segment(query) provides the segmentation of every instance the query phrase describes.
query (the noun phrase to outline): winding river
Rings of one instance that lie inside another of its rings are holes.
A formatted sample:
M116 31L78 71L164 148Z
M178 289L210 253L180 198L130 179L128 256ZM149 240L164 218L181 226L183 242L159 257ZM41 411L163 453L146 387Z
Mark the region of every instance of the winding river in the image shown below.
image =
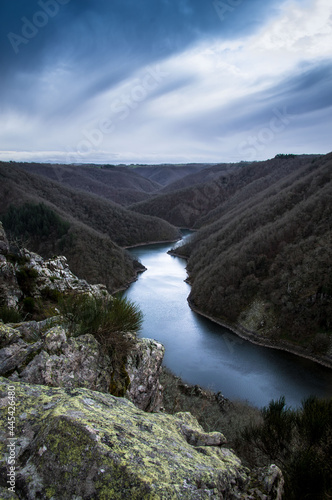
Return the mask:
M186 262L182 259L166 254L175 244L166 243L142 246L130 249L130 253L142 262L147 269L124 293L128 298L138 304L144 315L144 321L141 336L155 339L163 343L166 349L164 365L188 383L201 385L216 392L221 391L223 395L232 400L238 399L245 400L258 407L268 404L270 400L285 395L287 405L297 408L303 399L312 394L320 397L332 396L332 371L313 362L288 353L257 346L241 339L228 330L193 312L188 306L187 299L191 288L186 282Z

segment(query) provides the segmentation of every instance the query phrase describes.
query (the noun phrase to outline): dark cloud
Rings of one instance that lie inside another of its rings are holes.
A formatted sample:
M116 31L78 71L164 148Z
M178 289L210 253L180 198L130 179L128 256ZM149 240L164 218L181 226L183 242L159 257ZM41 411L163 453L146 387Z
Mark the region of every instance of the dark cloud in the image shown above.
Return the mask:
M264 74L263 64L259 64L257 78L253 77L255 68L250 68L247 88L245 79L246 67L239 78L239 97L228 92L235 78L229 69L222 84L229 98L227 105L217 90L218 78L223 78L218 62L231 65L232 44L218 54L218 43L241 40L241 47L233 52L246 54L246 37L263 28L269 19L275 20L286 0L207 0L76 0L8 0L0 3L0 109L8 121L2 129L5 137L0 137L4 149L15 143L17 132L26 148L34 140L33 150L42 147L65 148L64 139L75 144L82 139L80 130L91 123L112 115L114 102L123 100L123 93L135 91L135 79L142 79L148 68L160 65L172 72L148 92L124 113L116 115L119 122L110 147L116 149L116 139L121 144L125 143L129 129L134 139L140 129L153 135L160 131L160 149L174 137L207 145L217 138L234 136L241 131L246 134L270 121L275 109L286 109L298 117L315 111L326 110L332 103L332 63L297 52L292 72L287 64L273 84L263 86L273 72ZM203 50L217 47L208 70L204 75L205 61L195 67L195 49ZM241 63L234 61L234 68L242 71ZM168 110L164 106L163 95L170 105ZM31 118L35 128L25 126ZM211 88L216 102L207 94ZM312 9L313 0L308 0L308 10ZM303 0L294 0L303 8ZM106 136L102 147L108 145ZM126 120L120 118L125 115L131 116ZM259 49L254 57L259 60Z
M10 2L2 2L0 6L0 64L3 69L2 90L9 84L18 72L37 73L48 66L53 67L60 63L68 66L73 73L80 76L89 71L99 71L105 64L116 82L119 66L129 74L140 66L183 50L197 40L213 36L232 37L241 32L248 33L261 23L266 16L270 15L277 0L270 0L263 3L256 0L248 0L203 2L199 0L147 0L139 2L135 0L43 0L36 1L25 0L18 0ZM100 87L112 83L112 76L105 78L102 73ZM228 5L223 15L219 14L224 8L220 4ZM98 91L98 84L91 91ZM40 27L35 26L36 21Z
M324 61L312 67L305 65L298 67L295 75L281 82L275 90L274 94L281 100L291 108L294 114L301 114L327 107L332 105L332 61Z
M179 124L179 127L184 129L196 136L208 138L212 136L232 136L240 130L253 130L258 127L262 127L279 113L284 113L287 119L287 115L298 118L307 113L327 108L332 105L332 63L328 60L311 67L306 66L294 68L292 75L282 79L275 85L264 91L232 101L229 105L225 105L205 114L199 113L196 117L192 117L184 123Z

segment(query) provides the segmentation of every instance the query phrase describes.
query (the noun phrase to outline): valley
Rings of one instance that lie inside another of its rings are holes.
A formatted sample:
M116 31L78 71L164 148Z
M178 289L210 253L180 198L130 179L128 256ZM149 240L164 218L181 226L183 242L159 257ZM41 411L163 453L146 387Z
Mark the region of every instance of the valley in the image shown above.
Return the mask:
M0 163L1 192L0 216L8 233L13 237L27 240L33 249L46 257L62 252L75 273L93 283L103 282L110 291L119 290L135 279L142 266L131 258L126 248L157 242L175 241L180 238L179 228L189 228L195 231L191 238L176 250L176 254L187 259L188 280L192 286L189 297L192 308L257 343L296 352L331 367L332 287L330 268L332 260L331 226L332 214L332 155L280 155L267 161L211 164L164 165L63 165L16 163ZM49 227L47 221L51 213L58 221ZM43 222L44 234L35 234L36 227ZM32 212L36 218L35 225L27 223L28 218L31 222Z

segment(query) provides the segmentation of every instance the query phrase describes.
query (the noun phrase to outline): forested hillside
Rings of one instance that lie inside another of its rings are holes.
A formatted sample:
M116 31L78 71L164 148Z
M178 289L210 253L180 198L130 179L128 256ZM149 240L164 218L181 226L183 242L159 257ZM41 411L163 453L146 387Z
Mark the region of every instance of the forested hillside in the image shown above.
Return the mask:
M292 158L277 157L268 161L248 163L244 162L232 164L221 164L206 168L200 172L182 179L181 183L177 183L170 185L160 193L144 201L134 204L130 207L133 211L145 214L153 214L179 227L196 228L207 222L204 218L210 215L213 210L219 210L225 201L239 195L243 189L243 197L254 196L260 191L271 185L284 176L300 168L316 156L297 156ZM187 186L177 190L178 185L186 185Z
M0 163L0 216L7 231L15 237L22 238L29 243L31 249L47 257L59 252L67 256L70 266L76 274L92 283L100 282L105 284L111 289L119 288L135 277L135 265L127 253L122 250L119 246L128 246L150 241L175 240L179 235L178 230L171 226L166 222L156 218L142 216L129 211L100 197L77 190L67 188L59 183L25 171L14 164ZM19 221L23 232L17 231ZM37 233L43 227L42 234ZM49 224L50 217L54 224Z
M283 171L287 171L287 161L290 165L290 174L279 177L280 171L272 170L270 176L261 177L248 184L239 185L239 189L199 222L207 224L195 234L190 243L176 251L189 258L188 268L192 289L189 299L193 306L202 312L238 329L242 333L254 332L256 340L273 345L279 345L283 342L305 349L306 354L321 357L331 352L332 316L332 154L305 161L303 167L292 169L292 160L284 160Z

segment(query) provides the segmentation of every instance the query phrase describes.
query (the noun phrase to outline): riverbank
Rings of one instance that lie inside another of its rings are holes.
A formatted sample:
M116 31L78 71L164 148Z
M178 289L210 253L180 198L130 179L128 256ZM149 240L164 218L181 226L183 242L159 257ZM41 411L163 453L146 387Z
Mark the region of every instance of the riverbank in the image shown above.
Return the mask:
M158 244L162 244L175 243L182 240L182 237L180 237L176 239L159 241L145 242L133 245L121 247L122 248L126 250L129 249L137 248L150 245Z
M234 324L225 320L227 319L222 320L206 314L201 311L193 305L192 301L188 297L187 301L192 311L231 331L239 337L252 343L260 346L269 348L290 353L312 361L330 369L332 369L332 357L327 355L323 356L316 356L303 348L282 340L278 340L278 342L272 341L265 337L263 338L259 337L255 331L251 331L239 324ZM184 256L177 253L176 249L172 249L167 252L168 254L188 261L187 257ZM185 281L191 286L189 275Z
M184 256L180 255L176 253L176 250L170 250L166 253L169 255L179 258L183 259L187 261L188 259Z
M136 282L138 279L140 274L144 273L147 269L147 268L140 263L142 267L139 268L134 270L134 275L132 279L128 281L121 287L111 291L112 296L113 295L117 293L122 292L128 289L132 283Z
M193 305L192 301L187 298L190 309L194 312L233 332L237 336L254 344L264 347L287 352L310 360L328 368L332 369L332 358L329 356L319 357L315 356L299 346L295 346L285 341L281 340L277 343L265 338L263 339L258 337L256 333L245 328L239 324L233 324L225 320L221 320L202 312L198 308Z

